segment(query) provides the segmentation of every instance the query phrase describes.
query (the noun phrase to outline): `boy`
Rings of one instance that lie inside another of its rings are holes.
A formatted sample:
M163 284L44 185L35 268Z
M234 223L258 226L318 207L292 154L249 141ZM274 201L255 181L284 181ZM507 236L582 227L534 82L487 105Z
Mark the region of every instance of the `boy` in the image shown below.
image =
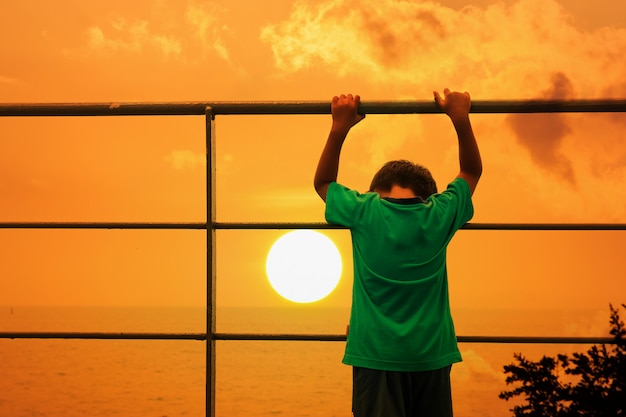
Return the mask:
M351 95L334 97L331 105L332 127L317 168L314 183L317 192L326 203L325 215L328 222L349 227L352 237L354 268L353 296L349 330L343 363L353 366L353 387L352 410L355 417L441 417L452 416L450 377L451 364L461 361L449 307L446 261L446 248L454 233L473 216L473 207L471 198L482 172L482 162L469 117L471 102L469 94L444 89L444 98L434 91L435 102L450 117L458 137L460 173L441 194L437 194L435 182L427 169L407 161L393 161L385 164L373 178L369 192L361 194L336 183L341 148L350 129L366 117L358 112L360 97Z

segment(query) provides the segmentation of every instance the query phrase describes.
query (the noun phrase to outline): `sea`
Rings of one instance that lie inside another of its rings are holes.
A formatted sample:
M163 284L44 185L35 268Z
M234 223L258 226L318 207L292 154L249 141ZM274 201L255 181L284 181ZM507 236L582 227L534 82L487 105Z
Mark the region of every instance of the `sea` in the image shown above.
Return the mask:
M204 416L206 412L206 342L193 340L118 340L32 339L0 339L0 417L112 417L153 417ZM284 416L301 417L351 416L351 368L341 363L345 342L320 341L217 341L216 346L216 373L215 406L217 416L230 417ZM201 333L206 331L206 313L203 307L35 307L0 306L0 332L92 332ZM452 367L452 385L455 416L478 417L512 416L511 408L516 404L499 398L498 394L507 388L503 366L514 362L513 353L520 353L532 360L561 353L584 352L590 345L461 343L460 348L464 361ZM514 309L458 309L453 312L457 334L465 336L609 336L609 306L604 310ZM216 331L221 333L263 333L344 334L349 314L347 309L297 305L293 307L267 308L217 307Z

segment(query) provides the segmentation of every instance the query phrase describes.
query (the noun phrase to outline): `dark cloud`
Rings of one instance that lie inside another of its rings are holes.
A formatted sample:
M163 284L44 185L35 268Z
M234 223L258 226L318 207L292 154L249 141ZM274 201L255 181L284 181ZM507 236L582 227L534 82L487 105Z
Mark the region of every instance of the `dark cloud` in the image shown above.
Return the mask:
M602 97L609 99L626 99L626 81L620 83L612 85L604 89L603 92ZM609 113L604 115L609 121L623 125L626 125L626 112L617 112L615 113Z
M570 159L561 152L562 140L573 131L567 124L565 116L559 113L539 114L513 114L507 117L507 123L512 129L519 144L528 150L533 161L542 169L548 171L573 185L576 183L575 174ZM574 98L574 91L572 83L564 73L556 73L552 76L550 88L541 95L542 99L568 100Z
M439 40L447 38L445 27L433 11L419 8L410 10L410 16L401 16L402 10L379 10L369 7L362 7L359 12L361 17L362 33L367 37L375 52L380 63L386 66L393 66L404 63L410 64L412 55L406 52L421 48L431 48ZM397 17L411 22L410 26L398 24ZM392 12L395 16L388 16Z

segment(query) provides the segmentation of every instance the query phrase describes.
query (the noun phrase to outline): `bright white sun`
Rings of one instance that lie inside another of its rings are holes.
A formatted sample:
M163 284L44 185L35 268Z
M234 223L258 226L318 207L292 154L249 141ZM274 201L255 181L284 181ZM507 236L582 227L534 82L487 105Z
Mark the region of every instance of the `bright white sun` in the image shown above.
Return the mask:
M273 245L268 254L266 264L266 273L273 288L283 297L291 301L299 303L308 303L317 301L329 295L338 284L342 270L342 263L340 253L332 240L323 234L310 230L296 230L280 237Z

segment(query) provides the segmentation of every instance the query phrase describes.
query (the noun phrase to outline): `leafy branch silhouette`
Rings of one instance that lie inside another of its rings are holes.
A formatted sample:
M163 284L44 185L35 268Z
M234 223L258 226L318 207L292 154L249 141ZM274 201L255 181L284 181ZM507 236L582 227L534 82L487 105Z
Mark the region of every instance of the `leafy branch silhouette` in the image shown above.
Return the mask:
M531 417L626 416L626 328L619 315L619 309L610 305L610 333L614 338L614 343L609 345L594 345L586 353L573 353L571 358L563 353L553 357L544 356L538 361L534 362L529 360L520 353L514 354L514 363L504 366L506 376L506 384L515 386L512 390L500 392L499 397L507 401L521 397L521 404L514 406L511 410L515 417ZM621 305L626 309L626 303Z

